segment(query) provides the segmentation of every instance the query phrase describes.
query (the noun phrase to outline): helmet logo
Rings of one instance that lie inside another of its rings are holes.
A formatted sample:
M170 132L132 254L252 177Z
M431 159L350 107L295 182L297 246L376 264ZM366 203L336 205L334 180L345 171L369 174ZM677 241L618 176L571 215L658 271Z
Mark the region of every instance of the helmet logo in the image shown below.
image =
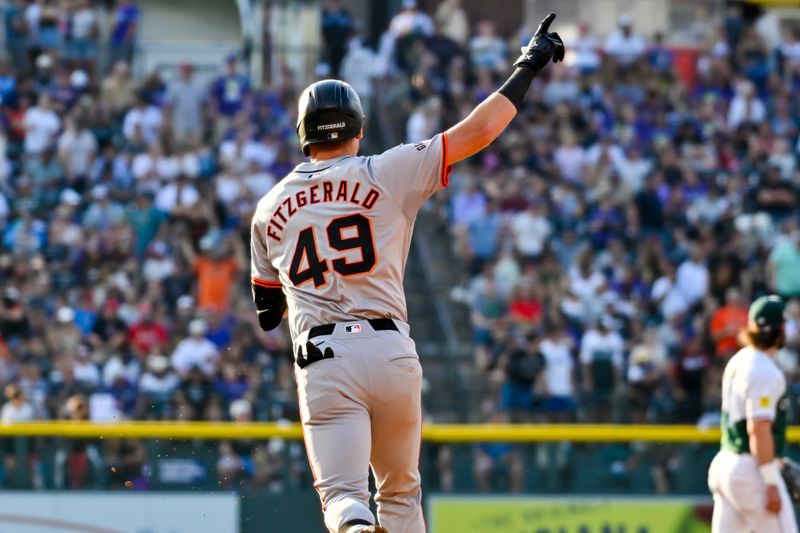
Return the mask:
M318 131L323 131L336 129L340 129L345 127L345 122L340 122L336 123L328 124L324 124L317 126Z

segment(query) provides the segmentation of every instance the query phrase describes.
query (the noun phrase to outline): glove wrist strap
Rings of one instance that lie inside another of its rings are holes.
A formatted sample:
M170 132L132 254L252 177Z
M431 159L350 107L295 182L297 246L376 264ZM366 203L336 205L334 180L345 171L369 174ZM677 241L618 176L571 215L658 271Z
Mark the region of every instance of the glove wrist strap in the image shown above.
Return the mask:
M529 65L523 63L515 69L508 80L496 91L504 96L514 105L518 112L523 108L525 96L537 72Z
M780 473L777 460L774 460L765 464L759 465L758 469L762 479L767 486L771 485L775 486L779 485Z

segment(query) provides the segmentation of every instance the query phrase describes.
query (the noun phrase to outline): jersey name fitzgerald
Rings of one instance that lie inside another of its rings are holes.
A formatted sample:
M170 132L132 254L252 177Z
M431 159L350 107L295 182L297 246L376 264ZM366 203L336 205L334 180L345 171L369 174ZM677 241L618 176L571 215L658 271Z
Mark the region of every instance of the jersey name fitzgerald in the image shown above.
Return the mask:
M361 190L361 185L360 181L349 182L345 178L336 183L328 180L312 185L284 198L270 217L267 227L267 237L277 242L283 241L281 235L285 225L291 217L295 215L297 211L309 205L314 205L322 203L345 202L363 207L366 210L371 210L380 196L380 192L374 188L370 188L364 195Z

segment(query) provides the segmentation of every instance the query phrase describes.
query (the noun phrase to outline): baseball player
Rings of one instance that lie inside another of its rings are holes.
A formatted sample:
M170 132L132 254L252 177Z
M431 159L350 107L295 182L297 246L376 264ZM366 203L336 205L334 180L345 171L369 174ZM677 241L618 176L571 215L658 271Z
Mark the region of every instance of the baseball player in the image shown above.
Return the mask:
M518 60L508 81L456 126L421 143L397 146L377 156L357 157L364 118L358 95L348 84L337 80L322 80L306 88L300 96L297 130L302 150L311 160L299 165L259 201L251 227L252 289L261 327L265 330L276 328L287 310L293 346L301 418L308 457L329 532L340 533L379 532L418 533L426 531L421 506L419 462L421 423L421 369L413 340L410 336L402 280L417 211L432 194L447 186L452 165L480 151L498 137L515 116L536 73L550 61L563 61L564 47L559 35L548 31L555 14L546 17ZM375 477L378 524L369 508L368 473L370 466Z
M773 358L784 342L784 305L778 296L763 296L750 306L747 329L743 334L746 346L731 358L723 372L722 389L721 449L712 462L709 470L708 483L714 497L712 528L713 533L796 533L797 529L792 503L781 475L781 459L784 454L786 435L786 380Z

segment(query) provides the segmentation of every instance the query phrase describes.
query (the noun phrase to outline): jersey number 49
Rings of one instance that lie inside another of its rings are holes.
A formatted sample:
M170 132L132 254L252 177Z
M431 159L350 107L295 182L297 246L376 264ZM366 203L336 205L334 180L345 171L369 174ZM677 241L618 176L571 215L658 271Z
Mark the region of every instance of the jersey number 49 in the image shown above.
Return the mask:
M356 276L371 272L378 262L376 255L370 220L362 214L354 214L333 219L328 225L326 231L328 246L335 251L342 252L353 250L360 250L361 260L350 262L345 256L329 259L321 258L314 229L311 225L299 232L289 271L289 278L295 286L300 286L312 280L317 289L327 284L327 274L331 269L344 277Z

